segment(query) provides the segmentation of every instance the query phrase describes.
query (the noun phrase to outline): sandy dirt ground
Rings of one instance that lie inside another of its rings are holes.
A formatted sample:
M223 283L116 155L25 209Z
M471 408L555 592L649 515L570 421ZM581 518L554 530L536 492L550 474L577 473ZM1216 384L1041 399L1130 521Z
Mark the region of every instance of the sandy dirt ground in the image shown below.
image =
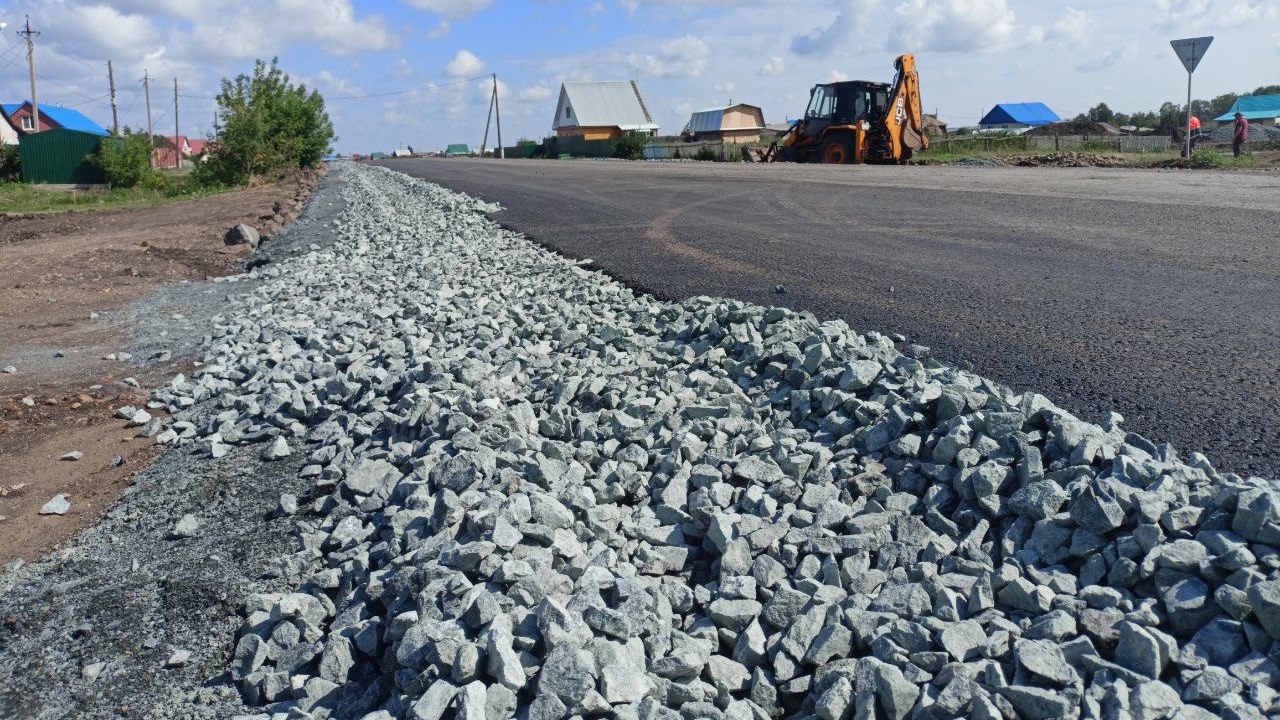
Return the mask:
M135 473L156 457L160 448L113 416L115 409L127 404L143 407L148 399L145 389L193 368L194 357L118 358L131 341L125 308L160 284L204 279L236 273L241 260L249 251L247 245L227 246L222 240L227 229L239 222L266 229L293 217L304 189L291 182L149 208L0 217L0 368L13 367L17 372L0 374L0 565L16 558L35 559L98 520ZM59 492L67 495L72 507L66 515L39 515L40 508ZM78 462L59 459L73 450L84 454Z

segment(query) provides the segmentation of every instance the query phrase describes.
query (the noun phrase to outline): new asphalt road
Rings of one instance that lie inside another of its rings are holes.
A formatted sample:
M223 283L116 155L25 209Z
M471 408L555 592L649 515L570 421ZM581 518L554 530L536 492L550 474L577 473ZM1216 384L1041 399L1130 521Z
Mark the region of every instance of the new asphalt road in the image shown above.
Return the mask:
M947 359L1020 389L1036 390L1087 420L1100 421L1113 409L1126 417L1125 427L1176 447L1181 455L1203 451L1219 469L1280 477L1280 175L1171 171L949 167L748 166L737 164L450 160L386 160L386 166L504 205L496 219L569 256L594 259L609 274L666 299L709 294L811 311L820 318L842 318L856 329L901 333Z

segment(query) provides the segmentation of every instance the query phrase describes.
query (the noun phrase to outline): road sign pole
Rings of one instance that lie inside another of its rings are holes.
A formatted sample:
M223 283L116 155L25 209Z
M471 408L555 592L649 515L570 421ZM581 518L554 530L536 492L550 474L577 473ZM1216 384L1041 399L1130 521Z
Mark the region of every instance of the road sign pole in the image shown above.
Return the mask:
M1187 95L1187 101L1185 151L1185 157L1190 158L1192 142L1191 138L1192 98L1192 72L1188 72Z
M1210 36L1175 40L1170 43L1173 49L1188 72L1186 115L1186 134L1184 152L1186 157L1190 157L1191 151L1192 87L1192 77L1195 70L1214 38Z

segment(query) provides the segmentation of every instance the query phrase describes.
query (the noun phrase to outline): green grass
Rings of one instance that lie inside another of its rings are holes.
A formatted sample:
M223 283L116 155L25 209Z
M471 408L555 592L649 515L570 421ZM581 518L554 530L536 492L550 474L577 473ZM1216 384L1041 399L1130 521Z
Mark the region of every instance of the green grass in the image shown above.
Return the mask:
M0 183L0 213L35 213L144 207L152 207L179 201L221 193L237 188L196 188L183 182L163 189L128 188L73 190L57 189L14 182Z

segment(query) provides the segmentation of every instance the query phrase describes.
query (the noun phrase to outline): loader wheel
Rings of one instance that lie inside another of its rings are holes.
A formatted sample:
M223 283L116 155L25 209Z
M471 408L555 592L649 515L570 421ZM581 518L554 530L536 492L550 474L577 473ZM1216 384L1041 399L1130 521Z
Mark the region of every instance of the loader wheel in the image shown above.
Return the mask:
M820 152L821 162L825 164L847 164L853 162L854 156L853 146L850 138L839 136L827 140L822 146Z

